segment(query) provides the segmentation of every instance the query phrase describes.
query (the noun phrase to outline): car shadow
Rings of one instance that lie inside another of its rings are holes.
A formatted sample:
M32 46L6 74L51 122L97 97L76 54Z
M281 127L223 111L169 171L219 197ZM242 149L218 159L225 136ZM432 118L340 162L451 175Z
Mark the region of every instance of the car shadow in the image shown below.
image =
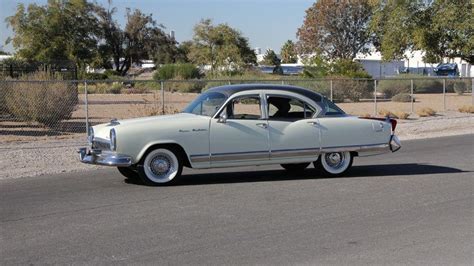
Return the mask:
M310 168L301 173L290 173L284 170L269 170L240 172L230 172L188 174L182 175L178 181L172 185L176 186L199 185L214 184L237 183L268 182L313 179L325 179L330 177L321 176L315 168ZM336 178L380 177L387 176L402 176L425 175L436 174L457 173L468 172L456 168L424 164L410 163L405 164L392 164L372 165L354 166L344 175ZM125 182L131 184L140 184L138 181L125 179Z

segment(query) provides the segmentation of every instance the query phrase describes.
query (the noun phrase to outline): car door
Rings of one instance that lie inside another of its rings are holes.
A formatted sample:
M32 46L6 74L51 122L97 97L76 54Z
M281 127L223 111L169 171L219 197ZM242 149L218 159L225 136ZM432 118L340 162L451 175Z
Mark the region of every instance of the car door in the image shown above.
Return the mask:
M270 149L270 159L274 161L291 163L292 162L308 162L316 160L321 146L320 139L320 131L318 127L318 119L314 118L318 108L299 97L282 94L273 93L265 94L269 127Z
M210 141L211 163L212 167L254 164L261 162L268 162L269 158L269 143L268 124L263 115L263 110L261 96L259 93L251 93L237 95L228 101L224 108L218 113L216 118L211 119L210 132Z

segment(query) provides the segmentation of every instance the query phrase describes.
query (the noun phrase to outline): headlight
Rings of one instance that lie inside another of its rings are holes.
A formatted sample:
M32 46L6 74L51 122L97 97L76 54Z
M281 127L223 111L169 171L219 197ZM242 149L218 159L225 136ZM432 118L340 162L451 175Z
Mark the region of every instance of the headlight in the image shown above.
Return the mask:
M115 151L116 149L116 134L115 129L111 129L110 132L110 147L112 151Z
M94 132L93 127L89 127L88 132L88 138L87 136L89 144L92 144L92 142L94 138Z

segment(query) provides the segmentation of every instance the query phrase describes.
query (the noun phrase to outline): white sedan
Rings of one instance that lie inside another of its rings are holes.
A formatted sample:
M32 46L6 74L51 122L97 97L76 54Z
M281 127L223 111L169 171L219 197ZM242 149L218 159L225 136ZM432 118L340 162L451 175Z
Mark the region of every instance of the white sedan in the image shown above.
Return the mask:
M400 142L394 133L397 120L374 118L363 118L347 115L332 102L322 95L300 87L256 84L232 85L213 88L201 94L180 114L122 120L94 126L89 129L89 147L79 149L80 160L85 163L114 166L127 178L140 178L145 184L152 185L170 184L180 176L184 166L194 168L209 168L272 164L279 164L288 171L302 171L311 163L323 174L329 176L338 176L346 172L351 166L355 156L372 155L396 151L401 147Z

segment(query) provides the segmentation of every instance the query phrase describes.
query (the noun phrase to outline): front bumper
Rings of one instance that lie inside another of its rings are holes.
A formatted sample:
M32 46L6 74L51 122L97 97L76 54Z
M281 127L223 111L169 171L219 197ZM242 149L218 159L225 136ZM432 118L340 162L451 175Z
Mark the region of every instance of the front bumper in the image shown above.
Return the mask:
M80 161L83 163L101 165L108 166L112 166L127 167L132 165L132 160L130 156L114 153L116 152L104 152L100 150L93 150L86 148L79 148L78 152L80 156Z

